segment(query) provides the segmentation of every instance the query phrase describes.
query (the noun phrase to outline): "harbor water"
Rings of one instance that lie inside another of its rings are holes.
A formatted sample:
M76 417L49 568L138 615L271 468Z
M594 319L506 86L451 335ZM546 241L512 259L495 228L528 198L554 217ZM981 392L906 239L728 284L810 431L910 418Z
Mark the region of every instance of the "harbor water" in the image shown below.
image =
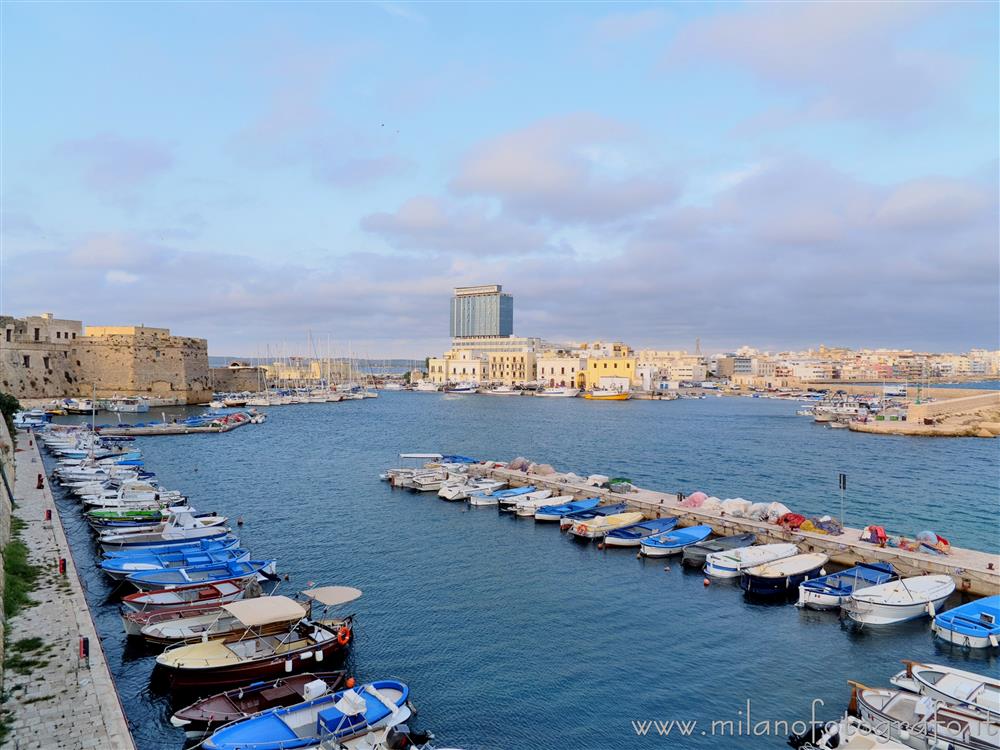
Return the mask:
M274 557L291 580L278 589L288 594L312 583L357 585L365 595L349 609L357 614L357 637L349 666L360 679L395 676L409 683L419 726L434 730L443 746L469 748L759 748L784 746L785 722L809 719L813 699L820 699L818 718L833 718L847 706L849 679L883 686L904 659L931 660L996 675L997 657L934 643L926 620L859 632L841 624L836 615L746 600L736 584L718 580L706 587L701 572L682 569L678 560L637 560L634 552L577 544L555 527L390 488L377 474L398 463L399 452L444 452L505 461L523 455L565 471L623 476L651 489L781 502L802 515L841 514L838 472L848 474L844 521L857 528L873 522L909 536L928 528L963 547L999 552L1000 441L887 437L829 429L795 414L796 402L745 398L599 403L576 399L496 398L440 394L384 393L376 400L267 408L268 422L223 434L138 439L148 465L168 488L182 490L195 507L245 520L239 534L256 558ZM170 727L168 699L149 691L151 653L126 643L110 585L95 568L91 535L75 503L54 491L139 750L183 747L183 735Z

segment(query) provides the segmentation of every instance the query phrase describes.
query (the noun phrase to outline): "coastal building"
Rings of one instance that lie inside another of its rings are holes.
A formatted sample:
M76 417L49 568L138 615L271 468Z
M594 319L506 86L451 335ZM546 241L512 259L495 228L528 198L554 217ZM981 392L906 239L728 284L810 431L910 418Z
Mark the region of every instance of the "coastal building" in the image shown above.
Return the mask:
M612 356L587 357L587 366L581 386L588 389L599 388L619 387L623 382L627 382L630 387L642 385L636 374L636 360L634 356L623 354Z
M534 352L524 351L520 352L500 352L488 354L488 381L508 385L523 384L536 381L536 357Z
M539 383L552 387L578 387L580 382L584 379L587 359L579 354L564 350L550 350L536 356L537 379Z
M450 307L450 331L452 339L462 339L486 337L509 337L513 335L513 296L502 292L502 285L481 285L455 288Z
M0 325L4 330L0 343L0 381L4 390L18 398L29 399L61 398L93 395L95 387L99 399L120 395L139 395L162 398L188 403L200 403L211 397L211 389L206 340L175 336L167 329L138 326L115 327L95 326L84 327L81 321L55 318L51 313L22 318L0 317Z

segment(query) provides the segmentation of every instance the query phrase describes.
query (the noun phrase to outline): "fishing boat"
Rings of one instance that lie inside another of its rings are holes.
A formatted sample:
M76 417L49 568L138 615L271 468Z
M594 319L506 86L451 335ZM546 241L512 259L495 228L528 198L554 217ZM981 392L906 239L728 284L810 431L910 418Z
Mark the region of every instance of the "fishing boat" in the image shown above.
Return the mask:
M850 569L806 581L799 586L799 598L796 606L820 610L839 609L844 600L854 592L870 586L887 583L897 576L891 563L875 562L877 563L861 563Z
M346 674L343 670L330 672L304 673L256 683L206 697L174 712L170 719L172 726L183 729L188 739L197 739L227 724L270 709L286 707L314 699L337 690L345 682Z
M423 381L418 383L411 389L415 392L439 392L439 387L437 384L427 381Z
M486 395L497 396L520 396L522 392L509 385L501 385L483 390L482 393Z
M149 401L141 397L119 397L107 400L103 405L106 410L110 412L125 413L147 413L150 409Z
M643 512L624 512L576 522L568 529L571 535L579 539L590 540L604 537L611 532L633 526L643 520Z
M880 625L896 623L928 616L934 616L936 611L947 599L955 589L954 579L946 575L926 575L908 578L903 578L883 584L869 587L854 592L843 601L842 609L850 619L861 624Z
M620 390L595 388L584 393L584 398L588 400L613 401L623 401L631 399L631 392Z
M712 533L712 527L705 525L699 525L678 529L674 529L668 532L647 537L640 541L640 554L647 557L660 557L678 554L686 547L692 544L700 543Z
M105 551L132 547L155 547L175 543L222 537L232 532L229 527L214 523L208 524L188 513L183 513L175 516L160 530L149 532L103 534L97 539Z
M532 497L529 495L518 501L514 509L516 517L533 517L539 508L548 505L554 505L567 502L574 500L572 495L550 496L544 498Z
M534 515L534 520L540 522L559 521L565 516L584 510L596 508L600 502L600 498L595 497L565 503L548 505L543 506L537 509Z
M253 578L260 580L274 579L276 560L262 560L230 561L176 568L134 572L126 575L124 580L141 590L146 591L185 585L219 583L226 581L240 582Z
M547 387L542 390L536 392L535 396L548 397L557 397L572 398L578 396L580 392L580 389L567 387Z
M908 746L897 741L887 738L874 727L853 716L846 716L841 719L816 727L818 731L792 735L787 743L798 750L909 750Z
M101 561L98 567L113 580L121 580L134 573L190 568L196 566L218 565L230 562L242 562L250 560L250 551L242 548L232 547L227 549L206 551L190 550L181 550L167 553L128 557L109 558Z
M739 576L744 569L798 554L799 550L794 544L786 543L742 547L711 553L706 556L704 571L707 575L718 578L734 578Z
M827 555L819 553L805 553L791 556L741 570L740 586L747 594L765 596L787 595L798 591L798 586L805 581L824 575L823 566L830 560Z
M649 536L669 531L677 525L677 518L673 517L648 519L608 532L604 539L604 544L608 546L627 547L635 547L640 545L641 540Z
M139 557L155 553L163 553L184 550L213 551L231 548L238 545L239 540L236 536L228 535L207 539L180 542L172 544L161 545L155 548L134 547L127 547L122 549L103 552L103 559Z
M394 680L381 680L317 698L289 707L269 710L235 722L218 730L202 744L205 750L280 750L317 747L322 743L329 747L338 747L343 742L382 727L400 723L412 714L406 703L410 691L404 683Z
M872 688L852 682L852 705L856 705L858 717L869 725L881 727L890 738L904 742L907 746L916 750L984 750L1000 748L1000 721L995 714L984 714L957 706L939 702L934 699L905 691Z
M240 621L221 607L216 608L204 608L195 612L174 611L154 613L146 619L139 632L147 643L154 645L164 645L198 638L202 639L223 638L242 633L245 629ZM287 620L277 620L262 627L260 633L280 633L286 631L298 617L292 616Z
M987 676L942 665L905 661L906 669L892 678L891 683L937 700L969 710L990 714L995 718L1000 717L1000 679L996 676Z
M502 512L514 512L519 502L542 501L546 501L552 497L552 490L536 490L522 495L507 495L498 499L498 510Z
M438 492L438 496L443 500L454 501L466 500L473 492L483 492L487 494L505 487L506 483L501 481L482 479L466 479L465 481L452 483L445 483Z
M683 551L682 558L682 564L689 567L703 568L706 563L706 559L709 554L752 546L756 541L756 535L752 533L744 533L736 535L721 537L686 547Z
M478 491L474 492L469 495L469 503L473 506L485 506L498 505L500 500L515 497L524 496L534 492L536 488L533 486L526 486L487 492L488 491Z
M997 647L1000 642L1000 595L994 595L970 602L937 615L932 623L932 630L938 637L947 642L971 648L982 648Z
M567 531L575 524L579 522L600 517L622 513L628 511L628 507L626 503L615 503L617 504L601 505L567 514L559 519L560 530Z
M319 664L338 666L344 659L353 637L353 616L336 619L316 618L299 603L285 597L271 596L227 603L222 607L244 624L245 630L241 635L169 647L156 658L158 668L166 673L175 689L220 689L312 670ZM326 608L345 604L358 598L362 592L349 587L327 586L302 592L314 605L319 604ZM262 634L261 629L275 622L287 621L297 613L299 620L282 635Z
M246 586L230 581L183 586L166 589L143 591L124 596L122 600L123 611L141 612L156 609L218 605L238 600L244 597Z

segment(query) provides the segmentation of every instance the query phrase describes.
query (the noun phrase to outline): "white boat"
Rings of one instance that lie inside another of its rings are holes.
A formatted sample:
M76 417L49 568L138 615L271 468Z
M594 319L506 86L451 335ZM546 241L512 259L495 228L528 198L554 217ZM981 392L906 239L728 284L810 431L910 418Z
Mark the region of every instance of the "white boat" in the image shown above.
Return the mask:
M841 720L824 725L822 733L812 741L800 746L800 750L909 750L908 746L902 744L881 734L873 727L852 716L847 716Z
M224 401L216 399L214 399L209 402L209 407L212 409L220 409L225 408L226 405Z
M515 511L521 499L543 501L543 505L552 504L550 500L552 494L552 490L536 490L536 491L522 495L508 497L499 500L499 510L505 512L511 512Z
M104 403L104 407L107 411L121 413L144 413L149 412L150 408L149 402L145 398L139 397L121 397L108 400Z
M1000 680L995 676L990 677L941 665L907 661L907 668L892 678L891 682L898 686L965 709L988 713L996 717L1000 717Z
M382 384L379 388L385 391L403 391L403 386L401 383L393 382L388 382Z
M446 391L450 393L467 394L476 393L478 389L478 385L470 382L462 382L446 389Z
M413 389L416 392L438 392L439 388L437 384L427 381L422 381L417 383Z
M438 492L444 484L447 478L447 472L442 469L419 471L412 475L409 480L405 485L419 492Z
M800 552L796 545L788 543L773 544L744 547L710 553L706 557L704 571L707 575L718 578L732 578L739 577L742 571L746 569L796 555Z
M572 398L578 396L580 392L580 389L567 387L548 387L535 393L536 396L547 397L563 397Z
M548 505L559 505L573 501L574 497L570 495L566 495L544 498L533 498L529 495L515 505L514 511L518 517L528 517L533 518L537 510L542 507Z
M645 519L642 512L625 512L606 516L600 516L575 522L569 529L570 534L582 539L595 539L603 537L611 531L637 523Z
M843 610L851 620L863 624L880 625L896 623L928 616L933 616L955 589L954 579L946 575L926 575L901 579L853 592L842 605Z
M496 489L500 489L506 486L505 482L494 480L466 480L468 481L450 482L446 482L438 492L438 496L444 500L453 501L458 501L467 499L472 492L489 492Z
M482 391L485 395L500 396L521 396L521 391L516 389L512 386L508 385L501 385L496 387L485 389L487 390Z

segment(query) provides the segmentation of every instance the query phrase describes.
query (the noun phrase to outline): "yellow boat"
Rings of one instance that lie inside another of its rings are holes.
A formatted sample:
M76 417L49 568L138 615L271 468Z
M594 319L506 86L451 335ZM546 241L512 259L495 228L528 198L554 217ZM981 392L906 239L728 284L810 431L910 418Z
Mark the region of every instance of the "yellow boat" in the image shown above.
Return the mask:
M621 401L630 399L631 395L629 391L623 391L600 389L596 389L585 393L584 398L590 400Z
M644 520L644 514L640 512L625 512L606 516L599 516L594 518L583 520L573 524L569 531L575 536L588 539L599 538L604 536L611 531L628 526Z

